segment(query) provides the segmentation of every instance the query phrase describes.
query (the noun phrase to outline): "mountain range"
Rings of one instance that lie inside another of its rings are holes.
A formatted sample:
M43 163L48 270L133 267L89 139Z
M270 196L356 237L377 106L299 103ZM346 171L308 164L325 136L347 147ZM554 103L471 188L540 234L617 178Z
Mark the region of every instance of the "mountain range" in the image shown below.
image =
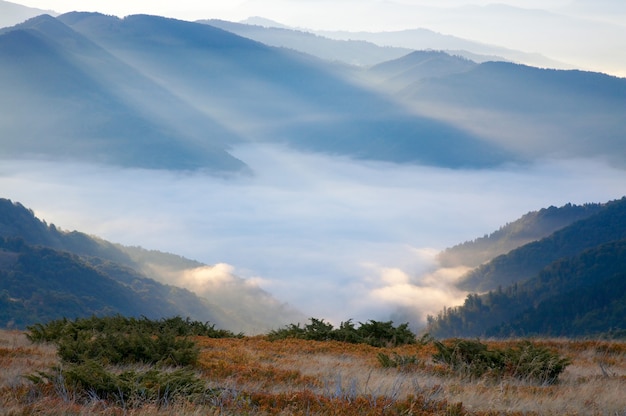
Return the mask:
M626 324L624 312L626 296L624 289L626 258L626 198L603 204L592 204L578 207L569 205L528 214L523 218L482 239L459 246L443 253L444 258L454 258L454 252L467 256L473 248L480 252L492 251L500 244L527 233L521 229L532 230L538 225L548 222L553 231L544 237L531 231L531 241L489 260L469 272L459 280L458 286L470 293L462 306L446 308L436 316L429 317L428 330L435 336L443 337L470 336L568 336L573 337L623 334ZM484 250L487 245L492 250Z
M356 68L283 48L268 46L210 25L144 15L129 16L123 19L99 14L73 12L54 18L46 14L0 31L0 109L5 116L0 122L4 157L91 161L142 168L201 169L223 172L248 172L247 163L232 156L232 148L244 143L274 143L309 151L390 162L477 168L532 161L544 157L608 157L618 164L624 163L623 146L614 134L624 128L626 80L595 73L548 70L501 62L477 63L462 57L433 52L416 52L370 68Z
M468 266L477 260L470 253L488 259L459 280L458 286L470 292L462 306L445 308L438 315L429 317L426 330L435 337L588 336L622 336L624 330L626 246L626 198L602 204L568 205L531 212L485 237L449 248L440 254L441 264L448 267ZM213 322L222 328L250 333L259 333L289 322L303 322L304 316L287 305L280 304L268 294L231 276L226 289L215 284L201 294L164 282L173 280L172 276L206 269L211 267L176 255L115 244L75 231L63 231L36 218L31 210L9 200L0 199L0 326L22 328L33 323L66 317L119 314L155 318L178 316Z
M383 35L340 40L286 28L262 27L215 20L192 22L147 15L116 16L74 12L56 16L28 9L35 17L0 31L0 160L19 161L45 160L61 164L110 165L132 177L140 168L147 177L162 169L173 175L204 171L225 179L219 187L255 176L250 155L237 149L277 149L334 156L333 162L391 172L374 193L378 198L397 176L397 168L428 183L428 172L468 175L488 171L498 175L563 160L609 161L613 171L626 168L626 78L579 70L550 69L509 62L506 53L427 31L384 34L425 40L425 45L384 46ZM43 222L21 204L2 199L0 205L0 326L23 327L33 322L57 318L117 313L154 318L175 315L210 321L230 330L252 333L303 320L301 314L252 283L234 275L227 265L208 265L172 254L118 245L75 231L69 232ZM457 282L455 290L470 293L462 306L447 308L427 321L433 336L590 336L624 330L623 273L626 203L624 199L601 204L570 205L532 212L490 234L444 251L437 257L442 266L472 269ZM342 198L330 198L332 204L292 208L313 211L347 206ZM258 200L249 200L238 215L253 217ZM319 185L341 195L349 188L331 187L336 177ZM271 209L293 203L285 192L279 202L272 200ZM282 218L275 216L262 231L270 235ZM279 190L261 184L263 196ZM495 6L488 9L506 14L511 10ZM12 10L10 4L0 1L0 10ZM244 196L258 195L241 186ZM241 234L251 232L243 220ZM309 175L326 165L317 163ZM286 170L302 168L291 162ZM213 182L202 189L211 194ZM404 276L386 279L398 283Z

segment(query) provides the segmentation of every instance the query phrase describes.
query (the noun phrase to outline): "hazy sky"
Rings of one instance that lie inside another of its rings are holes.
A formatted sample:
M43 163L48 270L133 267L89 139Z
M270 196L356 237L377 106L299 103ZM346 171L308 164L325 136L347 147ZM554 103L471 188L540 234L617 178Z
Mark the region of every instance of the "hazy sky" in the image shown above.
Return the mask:
M603 202L626 195L626 171L613 169L597 161L555 161L530 167L469 171L373 163L355 163L346 159L296 153L275 148L258 149L242 148L235 153L247 161L256 172L256 177L217 178L198 173L182 173L121 169L101 166L23 161L4 162L0 167L0 187L4 197L21 202L44 219L64 229L76 229L122 243L177 253L231 271L301 310L305 315L330 319L337 323L343 320L389 319L396 309L409 306L417 317L438 312L442 306L460 302L465 296L452 288L454 273L436 270L434 255L443 248L484 235L532 210L568 203Z
M354 17L362 19L366 12L388 8L412 6L436 8L449 8L470 5L487 5L495 2L486 0L400 0L392 1L352 0L230 0L208 1L188 0L166 1L140 0L128 1L96 0L13 0L14 3L63 13L69 11L97 11L121 16L138 13L148 13L192 20L216 17L234 19L243 19L256 15L283 20L285 24L296 24L296 17L303 19L306 15L308 22L302 20L299 24L305 24L312 28L321 28L328 27L328 23L341 15L337 11L349 8L353 13L341 16L345 23L340 29L354 25ZM567 0L524 1L520 0L501 0L496 3L526 8L552 9L562 7L572 2ZM374 25L381 16L371 15L368 23ZM311 16L303 11L316 10L319 11Z
M210 1L184 0L171 1L51 0L15 0L14 2L33 7L62 12L77 10L94 11L121 16L140 13L155 14L189 20L215 18L238 21L254 16L261 16L295 27L323 30L376 31L426 28L442 33L530 53L538 53L575 68L605 72L626 77L626 3L622 0L604 0L600 1L582 0L501 0L497 1L477 0L399 0L391 1L369 0L232 0Z

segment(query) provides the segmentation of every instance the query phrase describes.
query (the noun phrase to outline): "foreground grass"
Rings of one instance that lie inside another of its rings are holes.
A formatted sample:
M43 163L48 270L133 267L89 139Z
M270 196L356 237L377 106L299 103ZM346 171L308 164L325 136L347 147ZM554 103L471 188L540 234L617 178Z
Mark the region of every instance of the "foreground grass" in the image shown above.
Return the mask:
M200 351L194 371L206 385L206 393L200 398L173 402L147 401L140 406L103 400L96 395L79 399L53 382L36 385L23 376L47 370L59 363L54 346L31 344L21 332L0 331L0 413L8 415L49 414L96 415L293 415L529 415L621 415L626 413L626 342L602 341L535 340L536 344L555 351L572 360L556 384L544 385L517 379L471 379L450 371L446 366L432 361L432 356L437 352L433 344L380 348L362 344L291 339L272 341L264 336L220 339L194 337ZM389 357L410 357L410 360L396 360L399 365L383 367L380 359L381 353ZM485 343L491 348L505 348L516 345L515 341ZM127 365L119 371L129 371Z

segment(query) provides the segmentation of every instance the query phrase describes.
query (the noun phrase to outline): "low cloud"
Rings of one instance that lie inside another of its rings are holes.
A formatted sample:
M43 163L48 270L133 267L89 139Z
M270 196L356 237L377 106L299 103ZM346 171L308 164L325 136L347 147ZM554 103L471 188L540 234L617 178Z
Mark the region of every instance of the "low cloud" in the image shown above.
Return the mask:
M408 165L354 161L345 158L299 153L276 147L249 147L236 148L235 155L249 164L256 175L220 179L201 172L154 171L91 165L30 161L3 161L0 167L0 196L24 203L41 218L64 229L76 229L120 243L175 253L210 265L172 277L169 282L187 287L221 305L232 304L242 313L263 314L281 324L297 309L307 317L325 318L337 324L351 318L356 321L379 320L409 321L414 329L423 324L425 316L461 302L466 295L453 287L462 270L439 269L434 255L442 249L488 233L532 210L568 203L603 202L626 195L626 172L597 160L547 161L530 166L510 166L492 170L454 170Z

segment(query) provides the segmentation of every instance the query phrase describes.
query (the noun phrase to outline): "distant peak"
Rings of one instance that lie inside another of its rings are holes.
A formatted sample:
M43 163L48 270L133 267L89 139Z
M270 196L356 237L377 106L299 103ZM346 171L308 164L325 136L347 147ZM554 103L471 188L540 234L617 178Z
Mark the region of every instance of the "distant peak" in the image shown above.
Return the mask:
M241 21L239 23L250 25L266 27L271 28L292 29L288 26L280 23L269 19L258 16L253 16Z
M97 12L81 12L73 11L61 15L57 17L57 19L69 25L72 25L85 20L94 19L109 19L120 20L117 16L107 15Z
M43 14L36 16L14 26L16 28L25 28L35 26L40 24L43 23L49 22L56 21L56 18L48 14Z

